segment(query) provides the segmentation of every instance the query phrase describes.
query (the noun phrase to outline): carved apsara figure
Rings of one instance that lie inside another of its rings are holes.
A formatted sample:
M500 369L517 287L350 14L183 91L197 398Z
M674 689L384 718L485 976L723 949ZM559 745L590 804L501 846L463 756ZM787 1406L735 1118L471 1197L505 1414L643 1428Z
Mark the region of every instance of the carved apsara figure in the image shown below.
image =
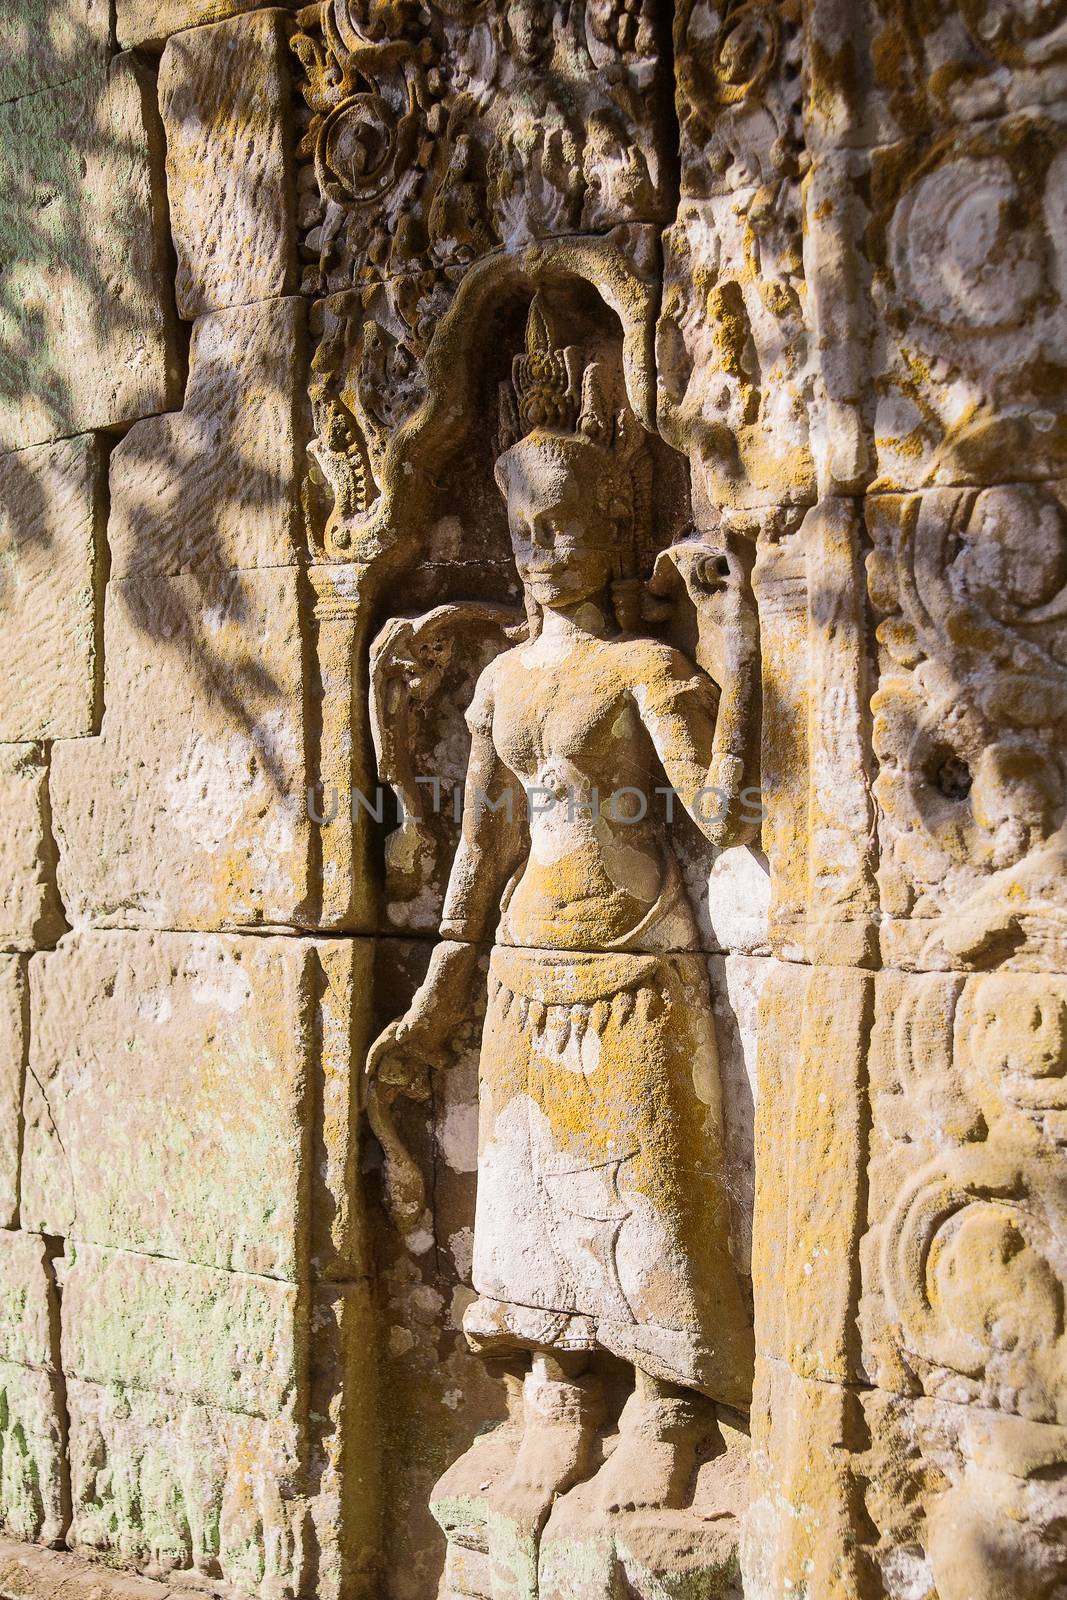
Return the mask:
M596 363L581 369L576 349L554 349L540 304L533 302L525 355L515 361L518 436L496 464L530 621L529 638L498 655L483 672L467 716L472 738L461 839L450 876L439 943L406 1015L388 1027L369 1054L370 1078L416 1091L466 1015L479 954L493 941L480 1065L480 1126L473 1278L477 1297L464 1318L468 1341L478 1351L529 1357L524 1432L511 1472L512 1487L550 1498L594 1470L591 1442L601 1417L591 1355L605 1350L633 1365L636 1383L620 1419L618 1444L596 1471L603 1510L683 1503L699 1442L715 1424L710 1401L744 1409L750 1398L752 1355L749 1319L730 1252L718 1067L706 966L669 835L670 808L683 806L711 839L722 842L722 783L740 764L715 745L718 687L707 671L670 646L637 632L642 585L635 576L641 427ZM652 593L687 592L699 617L710 618L723 583L713 552L693 541L663 553L650 586Z

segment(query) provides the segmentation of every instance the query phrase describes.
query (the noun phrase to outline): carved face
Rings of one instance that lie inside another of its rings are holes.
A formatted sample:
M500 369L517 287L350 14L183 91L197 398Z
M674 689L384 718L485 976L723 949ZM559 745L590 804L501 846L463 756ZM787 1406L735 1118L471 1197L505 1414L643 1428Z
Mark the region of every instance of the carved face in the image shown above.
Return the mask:
M606 490L611 488L604 452L584 441L545 434L532 434L507 451L497 463L497 480L507 501L509 524L517 570L526 590L539 605L550 608L567 607L602 593L616 573L619 549L618 518Z

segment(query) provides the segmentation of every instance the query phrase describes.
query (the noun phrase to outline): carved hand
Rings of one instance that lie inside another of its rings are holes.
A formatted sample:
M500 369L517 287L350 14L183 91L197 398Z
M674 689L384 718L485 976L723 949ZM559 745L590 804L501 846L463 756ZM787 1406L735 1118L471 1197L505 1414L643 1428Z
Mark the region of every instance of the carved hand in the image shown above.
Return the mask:
M383 1088L397 1091L415 1100L426 1100L430 1093L429 1073L431 1068L440 1064L444 1057L444 1050L436 1049L421 1037L417 1022L411 1019L409 1013L389 1023L372 1045L367 1056L364 1071L366 1083L379 1082Z
M445 940L435 947L427 973L404 1015L391 1022L371 1045L364 1069L365 1084L378 1083L382 1089L402 1093L413 1099L425 1100L430 1096L429 1071L446 1063L450 1035L462 1017L471 972L478 956L478 946Z
M704 611L724 590L729 574L727 558L721 553L710 549L702 541L688 540L660 551L648 587L649 594L673 600L686 593L698 612Z

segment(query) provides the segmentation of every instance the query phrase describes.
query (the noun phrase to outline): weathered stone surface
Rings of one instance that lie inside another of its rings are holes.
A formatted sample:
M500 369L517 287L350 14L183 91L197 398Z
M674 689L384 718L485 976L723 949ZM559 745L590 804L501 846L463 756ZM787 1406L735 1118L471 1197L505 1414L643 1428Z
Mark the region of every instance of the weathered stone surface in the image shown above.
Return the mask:
M60 889L71 919L107 925L203 929L254 924L290 924L308 916L310 827L306 807L304 643L298 572L278 569L169 579L151 575L110 584L105 617L105 711L102 736L90 745L62 744L53 750L52 797Z
M783 6L736 7L719 0L689 0L673 7L676 106L679 123L682 195L697 198L762 185L766 189L796 174L802 105L799 7Z
M39 960L32 972L31 1060L26 1092L22 1207L24 1226L83 1242L124 1248L240 1272L295 1280L301 1270L309 1204L315 956L304 940L165 934L86 933Z
M25 1058L27 1047L27 1020L25 963L17 956L0 956L0 1227L11 1228L17 1226L19 1197L21 1141L21 1114Z
M759 1016L760 996L779 965L773 960L737 955L709 958L722 1090L728 1191L731 1203L732 1239L736 1262L746 1277L751 1275L753 1206L755 1194L755 1119L759 1072L757 1056L760 1037Z
M872 373L877 399L873 423L876 488L999 483L1008 473L1017 480L1054 477L1067 471L1067 421L1061 376L1067 356L1067 314L1063 293L1063 221L1067 163L1064 114L1056 108L974 126L933 140L910 140L871 153L868 170L851 179L869 189L870 218L865 234L872 268L871 300L879 335L872 343Z
M116 28L118 43L123 49L160 43L176 32L199 25L213 23L249 12L259 5L261 0L116 0Z
M43 1600L56 1593L61 1585L65 1600L166 1600L169 1590L166 1584L117 1571L108 1571L96 1562L87 1562L63 1550L42 1549L17 1541L0 1538L0 1587L11 1600Z
M763 691L761 799L764 809L762 836L771 874L770 930L772 949L788 958L869 965L876 959L877 907L867 725L868 667L859 519L853 502L835 495L806 511L797 531L761 540L753 576L760 614Z
M44 748L35 744L0 745L0 949L27 950L54 942L65 926L55 881L55 847L52 839L48 787L48 762Z
M97 439L89 436L0 456L0 648L6 661L5 691L0 712L0 740L10 742L91 734L97 729L100 668L97 653L98 608L102 602L101 566L104 552L104 456Z
M865 1528L863 1481L856 1460L866 1439L859 1399L853 1390L800 1377L774 1360L758 1362L753 1410L751 1495L742 1545L743 1592L757 1600L809 1595L824 1600L864 1600L873 1591L862 1545Z
M986 975L881 973L871 1059L872 1098L871 1231L863 1246L863 1327L865 1368L882 1387L1000 1412L1032 1422L1067 1425L1059 1312L1066 1285L1061 1246L1067 1212L1061 1150L1067 1130L1067 977L998 971Z
M115 431L107 611L69 648L69 611L88 590L19 477L8 545L34 555L6 640L12 694L0 689L0 1271L0 1519L28 1538L63 1538L95 1562L233 1600L711 1600L1051 1600L1067 1587L1066 773L1065 16L1061 0L568 0L327 0L115 0L118 40L160 51L179 307L193 321L189 394L146 395L168 345L124 308L170 300L146 206L166 209L152 84L126 59L131 149L117 151L106 105L82 174L94 58L48 89L74 11L65 0L0 78L43 88L0 109L14 180L0 208L0 303L10 294L0 478L77 456L88 428ZM300 98L288 106L282 44L291 32ZM154 1600L108 1576L98 1600ZM59 1570L34 1600L81 1593Z
M801 246L801 198L797 184L786 184L780 206L769 208L763 191L752 186L702 202L686 201L665 236L664 298L656 338L659 424L667 439L699 460L701 480L697 487L711 504L766 505L814 499L815 471L811 453L810 395L814 352L804 316L806 295ZM751 265L754 248L760 252L761 272L755 276Z
M473 1016L456 1039L456 1057L437 1075L431 1106L396 1104L400 1135L430 1180L432 1201L420 1227L402 1239L381 1212L381 1167L373 1144L367 1183L377 1282L381 1296L379 1342L383 1504L390 1509L382 1531L383 1561L398 1600L419 1600L435 1591L444 1561L444 1539L429 1510L434 1483L481 1427L500 1419L505 1410L499 1384L467 1347L462 1332L462 1314L474 1297L471 1281L478 1135L477 1036L484 1003L480 992L472 997ZM373 989L380 1022L404 1008L425 973L428 951L425 941L382 939L377 945Z
M175 404L178 397L179 370L164 267L166 238L160 188L152 176L161 159L149 78L130 57L118 57L106 68L0 107L0 250L6 266L0 307L0 450L13 450L59 436L125 423Z
M114 579L149 571L169 575L213 567L240 568L285 566L296 562L305 407L300 394L303 372L304 302L290 299L203 316L192 332L189 381L182 412L145 420L132 429L113 453L111 464L111 514L109 527Z
M306 1348L296 1286L278 1280L222 1271L145 1255L69 1244L66 1258L57 1265L62 1287L62 1361L64 1374L104 1385L115 1382L202 1405L274 1420L292 1414L297 1403Z
M889 1600L907 1600L908 1595L937 1595L938 1600L990 1600L999 1593L1028 1600L1056 1593L1067 1577L1067 1556L1060 1531L1067 1499L1067 1429L1024 1420L974 1406L908 1398L874 1389L861 1398L870 1444L862 1470L866 1480L865 1511L878 1536L871 1549L872 1581L880 1577Z
M38 1234L1 1230L0 1235L0 1363L20 1365L50 1371L58 1371L58 1308L46 1242Z
M374 948L369 939L317 940L313 946L315 987L314 1032L315 1113L312 1131L311 1264L315 1277L327 1280L362 1280L371 1270L360 1176L360 1094L362 1069L371 1032Z
M168 197L178 265L175 290L179 314L190 319L214 309L243 305L288 293L296 287L296 239L291 166L289 55L282 11L270 11L182 33L169 41L161 60L159 82L160 106L167 137Z
M118 1383L99 1385L71 1377L67 1383L73 1516L67 1541L72 1550L159 1577L175 1574L174 1583L209 1589L220 1576L234 1593L287 1600L299 1590L304 1567L303 1526L305 1503L299 1498L300 1476L296 1438L290 1421L223 1412L164 1394L153 1394ZM136 1593L115 1600L148 1600Z
M28 1233L0 1231L0 1525L16 1537L48 1543L61 1538L66 1526L68 1502L65 1461L65 1432L62 1383L59 1373L59 1317L46 1241Z
M316 1595L335 1600L368 1589L377 1581L381 1552L381 1519L382 1515L380 1377L376 1348L378 1325L377 1307L370 1282L323 1285L313 1295L310 1336L311 1366L309 1393L309 1475L316 1488L311 1510L317 1554Z
M873 983L872 975L854 969L790 967L780 963L765 982L759 1001L759 1077L755 1142L756 1180L752 1265L758 1347L764 1356L811 1380L848 1382L859 1375L855 1326L857 1287L853 1272L843 1264L853 1261L865 1226L865 1177L866 1065Z
M1063 484L1009 483L983 490L929 490L917 496L870 496L867 520L875 545L867 566L871 597L878 612L879 682L872 700L880 849L879 879L884 956L899 966L979 968L1002 963L1021 968L1064 971L1067 955L1061 910L1065 883L1062 815L1064 784L1060 760L1067 702L1067 633L1061 612L1067 548L1067 499Z
M732 1432L731 1447L720 1451L697 1472L691 1503L684 1507L631 1510L607 1521L597 1505L594 1486L580 1485L555 1503L540 1540L536 1589L540 1600L562 1600L628 1590L634 1600L659 1600L665 1592L682 1600L744 1600L738 1546L749 1497L750 1453L746 1437ZM500 1570L491 1560L488 1571ZM496 1554L490 1537L490 1557Z
M0 1526L19 1539L55 1543L63 1538L69 1519L62 1380L53 1373L0 1361L0 1453L2 1493L0 1497Z
M809 149L876 145L924 128L943 129L1063 99L1064 78L1062 17L1054 6L1028 10L1014 5L986 6L966 0L913 0L902 10L888 0L815 0L804 8L804 130Z
M3 53L0 68L0 101L5 101L67 82L106 61L108 54L109 0L21 0L20 5L7 7L0 25L0 47Z

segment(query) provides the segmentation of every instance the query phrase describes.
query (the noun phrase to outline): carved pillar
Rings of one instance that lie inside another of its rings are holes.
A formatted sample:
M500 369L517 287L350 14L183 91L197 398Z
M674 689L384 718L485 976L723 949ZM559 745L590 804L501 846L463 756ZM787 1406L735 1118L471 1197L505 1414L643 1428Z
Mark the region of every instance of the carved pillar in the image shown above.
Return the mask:
M321 880L320 923L325 930L366 933L376 927L377 880L371 864L368 830L372 810L377 809L378 782L370 743L368 642L374 590L374 568L366 563L313 564L308 570L314 596L315 643L320 701L318 790L310 790L307 798L313 822L321 816L317 831Z

